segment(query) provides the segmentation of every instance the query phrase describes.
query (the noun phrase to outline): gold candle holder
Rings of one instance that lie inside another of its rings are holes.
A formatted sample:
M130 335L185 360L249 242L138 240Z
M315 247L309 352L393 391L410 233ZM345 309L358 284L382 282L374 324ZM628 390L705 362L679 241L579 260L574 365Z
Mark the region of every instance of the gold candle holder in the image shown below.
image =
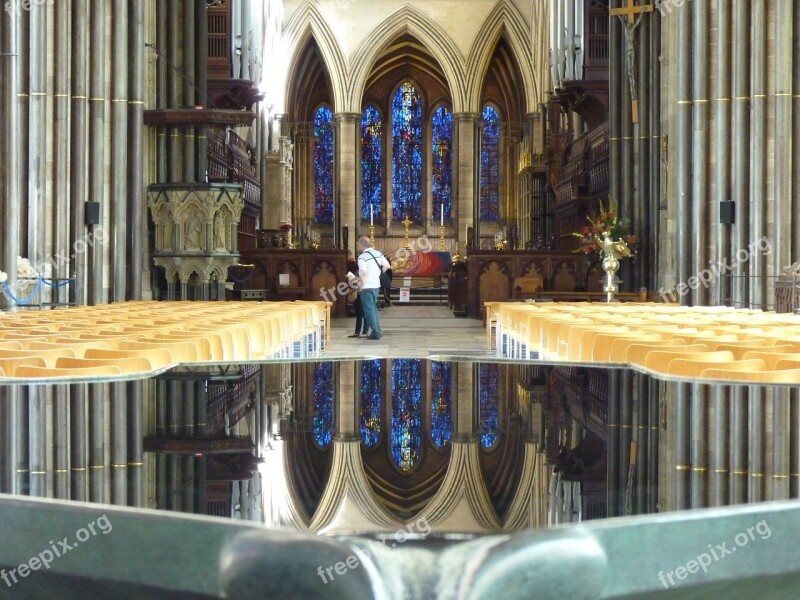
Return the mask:
M373 246L374 248L375 243L374 232L375 228L374 225L370 225L369 229L370 235L370 239Z
M439 232L440 233L439 240L439 248L440 252L445 250L445 227L444 225L440 225Z

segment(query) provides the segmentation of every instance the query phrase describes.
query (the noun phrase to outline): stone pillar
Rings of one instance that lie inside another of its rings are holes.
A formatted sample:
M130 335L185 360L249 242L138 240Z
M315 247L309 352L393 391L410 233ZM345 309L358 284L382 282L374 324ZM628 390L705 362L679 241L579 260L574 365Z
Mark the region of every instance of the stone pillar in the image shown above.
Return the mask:
M476 162L479 158L480 150L478 146L479 138L477 127L480 113L463 112L453 114L453 148L455 159L453 163L452 185L455 232L455 238L460 250L467 242L466 232L468 227L475 227L474 210L477 204L477 182L479 174L476 170ZM479 232L474 230L475 242L479 241L477 237Z
M292 222L292 187L294 146L288 137L279 136L276 149L269 149L265 156L265 178L262 193L263 202L262 207L261 224L263 229L277 229L281 222Z
M20 248L19 241L21 214L20 189L21 155L20 147L17 143L4 144L2 167L2 188L4 192L4 198L0 205L0 212L3 234L0 244L0 270L6 271L8 276L7 285L12 289L16 289L16 263ZM3 84L2 91L2 118L0 122L6 140L19 140L21 135L20 114L20 60L11 58L20 43L20 27L21 11L10 11L0 22L2 30L2 52L7 55L0 63ZM4 294L0 294L0 309L9 309L14 307L13 302Z
M342 226L346 226L351 236L355 234L360 220L356 217L361 213L357 208L360 195L360 182L357 176L359 172L361 134L360 130L361 114L357 113L335 113L334 117L335 127L335 147L334 186L335 190L334 231L334 239L339 248L346 246L355 248L355 238L348 240L346 244L340 239Z
M477 425L476 418L477 411L476 406L477 402L476 398L477 392L478 366L470 363L452 363L452 386L456 393L453 404L453 427L452 440L473 441L478 437L475 430Z
M77 384L70 387L70 465L71 469L70 486L70 496L72 500L81 501L87 501L87 490L88 486L87 469L88 444L86 427L87 413L87 384Z
M69 385L55 385L53 391L53 399L54 403L53 412L53 498L70 500L70 416Z
M106 411L105 406L107 394L105 394L105 384L89 384L89 396L88 400L89 412L89 502L102 503L107 502L105 488L107 480L107 473L104 448L106 423L105 418Z
M336 436L343 439L358 439L358 414L356 398L357 393L355 361L347 361L334 364L335 373L333 381L337 384L338 396L335 403L337 408L336 429Z

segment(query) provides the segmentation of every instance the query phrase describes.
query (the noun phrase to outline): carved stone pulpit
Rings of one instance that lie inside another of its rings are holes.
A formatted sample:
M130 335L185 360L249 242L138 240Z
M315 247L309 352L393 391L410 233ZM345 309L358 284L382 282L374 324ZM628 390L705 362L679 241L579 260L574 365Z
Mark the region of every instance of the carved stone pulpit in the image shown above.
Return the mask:
M189 286L202 286L202 299L209 299L212 285L217 285L217 298L224 299L224 285L229 267L238 263L239 255L237 240L237 230L244 204L241 195L241 186L229 184L180 183L176 184L154 184L149 187L148 204L155 227L155 246L153 254L154 265L165 268L169 299L188 299ZM177 295L176 284L182 287Z

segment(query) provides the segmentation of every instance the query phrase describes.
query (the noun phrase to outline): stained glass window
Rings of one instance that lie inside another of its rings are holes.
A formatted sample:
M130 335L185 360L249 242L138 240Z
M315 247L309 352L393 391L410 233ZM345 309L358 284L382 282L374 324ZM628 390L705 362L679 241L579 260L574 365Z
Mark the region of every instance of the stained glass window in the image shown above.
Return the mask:
M450 441L452 425L451 412L452 377L452 364L448 362L431 361L432 392L431 405L431 437L436 446L442 448Z
M422 435L422 394L421 359L397 359L392 361L392 390L391 455L396 465L403 471L407 472L412 470L420 454Z
M332 113L329 107L323 105L316 111L314 121L314 178L315 182L314 203L314 219L315 223L333 224L334 206L334 187L333 183L334 157L334 133L332 119Z
M362 177L361 181L362 191L361 201L362 209L362 218L366 220L370 219L370 206L372 206L374 219L378 219L382 211L382 177L383 173L382 164L382 122L380 114L374 106L369 106L364 111L361 123L361 139L362 151L361 155Z
M480 215L481 221L491 221L495 222L499 220L500 166L500 116L494 107L486 104L482 112L482 116L480 168Z
M366 447L373 447L379 442L381 430L381 408L382 392L381 359L362 361L361 366L361 409L360 422L361 438Z
M315 363L314 370L313 397L314 410L313 417L313 432L315 444L324 449L331 441L331 431L333 424L334 396L333 381L333 363L329 362Z
M432 205L434 219L438 222L442 214L442 206L444 206L444 218L447 222L451 221L452 199L451 191L452 175L452 114L446 106L441 106L434 111L432 118Z
M479 373L479 425L481 433L481 443L484 448L491 448L498 439L499 425L498 418L499 410L498 406L499 394L499 366L495 364L481 364L478 369Z
M394 96L392 103L392 195L393 219L402 222L406 217L415 222L422 222L422 105L420 97L412 83L406 82L401 85Z

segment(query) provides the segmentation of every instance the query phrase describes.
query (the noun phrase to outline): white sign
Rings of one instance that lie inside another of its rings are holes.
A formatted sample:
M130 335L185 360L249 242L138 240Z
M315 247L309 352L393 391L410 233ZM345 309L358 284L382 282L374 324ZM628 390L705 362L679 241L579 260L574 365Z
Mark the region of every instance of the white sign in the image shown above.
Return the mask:
M403 282L403 286L409 288L411 287L411 277L404 277Z
M399 302L404 303L410 303L410 287L401 287L399 293Z
M288 287L290 284L290 274L279 274L279 286L284 287Z

